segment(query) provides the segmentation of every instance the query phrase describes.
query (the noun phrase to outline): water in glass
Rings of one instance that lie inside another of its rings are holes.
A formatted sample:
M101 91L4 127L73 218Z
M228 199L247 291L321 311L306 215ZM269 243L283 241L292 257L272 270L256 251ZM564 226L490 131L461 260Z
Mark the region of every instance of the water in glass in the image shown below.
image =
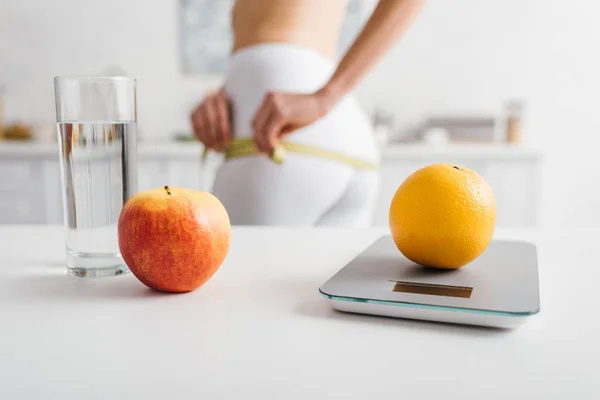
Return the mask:
M117 224L120 212L125 202L136 190L136 122L89 122L59 122L58 127L61 165L63 177L63 199L65 223L67 231L67 266L71 274L78 276L118 275L129 271L121 258L118 245Z

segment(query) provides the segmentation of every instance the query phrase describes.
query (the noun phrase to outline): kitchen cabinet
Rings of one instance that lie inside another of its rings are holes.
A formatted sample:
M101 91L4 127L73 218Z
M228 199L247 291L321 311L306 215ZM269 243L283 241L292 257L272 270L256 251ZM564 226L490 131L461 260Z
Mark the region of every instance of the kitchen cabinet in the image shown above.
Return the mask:
M37 143L5 142L0 144L0 224L61 224L63 215L60 170L57 143ZM201 179L206 171L202 168L201 159L202 148L195 144L169 143L141 144L138 148L138 189L143 190L166 185L203 189L208 188ZM215 164L210 157L209 168ZM210 178L205 181L211 183Z
M387 226L389 203L397 188L405 178L418 168L437 162L450 162L473 169L482 175L493 188L497 203L497 226L511 228L534 227L540 224L539 211L542 154L532 149L499 145L457 145L441 148L429 147L425 145L408 145L390 144L382 152L382 160L380 172L381 185L373 217L373 226ZM6 143L0 143L0 224L62 224L62 200L58 151L55 143ZM218 157L211 156L206 164L201 161L202 147L196 143L155 142L151 143L140 143L138 147L138 189L142 190L169 185L206 190L210 190L214 172L220 161Z
M532 149L499 145L494 146L476 145L458 145L441 148L433 148L423 145L395 145L384 150L380 173L381 179L380 191L373 217L373 224L377 226L388 225L388 215L389 205L398 186L415 170L434 163L447 162L469 168L480 174L489 184L493 190L497 205L497 225L501 227L514 228L535 227L540 225L541 218L539 214L541 197L541 167L543 159L540 153Z

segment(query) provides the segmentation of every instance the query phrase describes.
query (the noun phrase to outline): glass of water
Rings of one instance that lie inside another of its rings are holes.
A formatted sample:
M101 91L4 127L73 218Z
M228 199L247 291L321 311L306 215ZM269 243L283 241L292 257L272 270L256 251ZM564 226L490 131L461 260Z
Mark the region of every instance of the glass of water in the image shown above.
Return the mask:
M136 79L127 77L101 77L55 77L54 82L61 171L64 221L66 232L67 269L70 274L81 277L108 276L119 275L129 271L120 254L118 243L117 223L123 205L137 190Z

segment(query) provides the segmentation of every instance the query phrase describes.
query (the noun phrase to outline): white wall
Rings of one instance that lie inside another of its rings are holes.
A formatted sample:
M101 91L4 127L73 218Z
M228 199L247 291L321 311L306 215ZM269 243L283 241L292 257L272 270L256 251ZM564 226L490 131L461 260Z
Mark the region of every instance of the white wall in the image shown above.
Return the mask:
M526 121L524 141L543 150L546 156L543 186L544 208L542 212L545 224L552 226L596 226L600 221L600 167L596 159L600 146L600 26L596 16L600 14L600 3L583 0L562 1L558 0L431 0L414 27L359 88L359 93L364 105L369 108L381 104L393 108L401 126L413 126L429 113L492 113L498 111L507 97L522 96L528 98L529 108Z
M180 129L188 129L187 112L195 100L201 96L205 88L215 84L215 78L200 77L188 78L180 73L177 1L109 0L58 0L54 1L34 0L23 2L1 0L0 5L0 83L6 81L8 88L6 109L7 118L54 121L53 75L94 74L109 66L118 66L138 79L138 117L143 134L147 136L167 136Z
M600 3L583 0L568 1L552 0L430 0L413 28L356 90L360 100L369 111L378 105L394 112L401 128L413 126L430 113L497 113L506 99L514 96L525 97L529 103L524 139L527 144L541 148L546 154L543 191L545 223L550 226L589 225L600 222L600 170L594 157L600 144L600 26L594 18L600 13ZM219 83L217 78L183 76L180 72L178 42L177 1L107 0L102 1L82 0L27 1L5 0L0 3L0 80L8 84L7 117L53 121L54 116L52 78L56 75L96 73L105 66L118 65L139 79L139 113L140 127L145 136L161 137L186 128L188 111L205 89Z

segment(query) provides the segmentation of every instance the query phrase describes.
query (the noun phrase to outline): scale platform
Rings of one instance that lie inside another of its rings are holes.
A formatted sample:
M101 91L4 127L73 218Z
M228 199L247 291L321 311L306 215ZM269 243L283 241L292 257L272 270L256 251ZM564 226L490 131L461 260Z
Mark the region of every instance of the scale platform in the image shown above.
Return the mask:
M481 256L469 264L454 270L441 270L420 266L408 260L399 252L391 236L385 235L373 243L320 287L320 292L330 303L332 307L340 311L355 313L463 324L505 328L512 328L518 326L540 310L539 287L536 246L527 242L493 240Z

